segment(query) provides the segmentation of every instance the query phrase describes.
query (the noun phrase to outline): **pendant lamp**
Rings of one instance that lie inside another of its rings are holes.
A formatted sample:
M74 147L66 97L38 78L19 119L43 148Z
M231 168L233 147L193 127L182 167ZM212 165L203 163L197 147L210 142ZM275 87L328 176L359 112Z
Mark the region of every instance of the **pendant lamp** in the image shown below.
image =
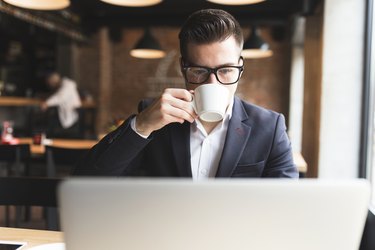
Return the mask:
M260 36L258 28L255 26L253 26L251 34L247 40L245 41L241 55L245 58L264 58L272 56L273 54L272 50L270 50L269 44L264 41Z
M206 0L213 3L215 3L225 5L243 5L254 4L259 3L264 1L266 0Z
M145 29L144 35L143 36L138 42L134 48L130 51L130 55L137 58L155 59L164 57L166 54L161 48L160 44L157 41L152 35L149 29Z
M4 2L5 2L12 5L23 8L37 10L56 10L63 9L69 6L71 1L67 0L4 0Z
M100 1L115 5L131 7L143 7L150 6L158 4L162 2L162 0L102 0Z

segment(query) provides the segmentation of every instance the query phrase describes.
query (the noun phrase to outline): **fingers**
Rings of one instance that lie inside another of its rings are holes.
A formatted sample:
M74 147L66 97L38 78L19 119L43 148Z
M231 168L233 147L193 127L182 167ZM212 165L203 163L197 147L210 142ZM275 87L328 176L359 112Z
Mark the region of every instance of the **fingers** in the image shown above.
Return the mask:
M178 99L185 100L183 101L191 102L192 100L192 95L189 91L185 89L173 88L166 88L163 94L169 94L174 97Z
M197 114L195 113L191 103L192 99L192 94L188 91L184 89L166 89L163 93L158 100L157 100L151 105L143 111L137 116L137 121L136 125L137 131L141 131L145 133L143 134L148 134L154 131L163 127L168 124L175 122L182 123L185 121L192 123L197 118Z
M186 101L182 99L179 99L174 96L173 97L173 93L170 93L166 92L168 93L163 93L161 97L160 98L160 103L162 111L163 112L170 114L178 118L182 118L190 122L193 122L196 117L191 101ZM189 94L189 98L193 99L190 93Z
M179 103L182 101L174 101L174 100L170 103L162 103L161 106L160 110L162 114L165 114L170 116L175 120L171 122L178 122L183 123L184 120L188 121L191 123L195 121L196 116L193 110L193 109L189 103L185 104L187 102L183 103Z

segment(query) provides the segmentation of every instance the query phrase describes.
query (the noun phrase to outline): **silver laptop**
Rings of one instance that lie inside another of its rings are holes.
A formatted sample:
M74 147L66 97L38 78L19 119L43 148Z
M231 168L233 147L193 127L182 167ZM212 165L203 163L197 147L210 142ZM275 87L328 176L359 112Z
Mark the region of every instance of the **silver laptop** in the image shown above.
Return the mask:
M369 182L362 180L341 181L266 179L221 180L217 179L204 182L194 182L190 180L172 179L129 179L125 178L105 179L71 179L63 182L59 189L60 214L67 250L108 250L115 249L138 250L272 250L280 249L295 250L358 250L367 213L370 194Z

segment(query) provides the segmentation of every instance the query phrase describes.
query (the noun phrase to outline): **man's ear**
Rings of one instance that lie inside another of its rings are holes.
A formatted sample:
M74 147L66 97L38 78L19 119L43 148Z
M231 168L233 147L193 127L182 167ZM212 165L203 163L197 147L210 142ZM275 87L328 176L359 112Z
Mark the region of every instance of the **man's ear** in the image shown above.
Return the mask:
M244 68L242 69L246 68L244 66L244 59L241 55L240 58L239 64L241 65L242 64ZM244 71L243 69L240 74L240 78L241 78Z
M180 69L182 73L183 70L184 62L182 56L180 56L179 60L180 64Z
M187 83L185 74L183 68L185 64L185 63L181 55L179 59L180 63L180 70L185 82L185 86L187 89Z
M183 59L181 55L179 59L180 65L180 70L182 75L184 76L184 71L183 70L184 64L185 64Z

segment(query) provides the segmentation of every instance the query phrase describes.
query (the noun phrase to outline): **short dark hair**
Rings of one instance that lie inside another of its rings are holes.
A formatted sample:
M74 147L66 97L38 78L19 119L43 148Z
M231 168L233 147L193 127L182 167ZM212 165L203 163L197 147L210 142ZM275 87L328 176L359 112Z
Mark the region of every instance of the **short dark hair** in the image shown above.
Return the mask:
M180 44L180 52L182 57L185 58L187 57L187 44L190 43L201 44L205 44L214 42L223 41L229 37L233 35L238 45L242 50L243 42L243 35L241 27L236 19L232 15L227 12L223 10L217 9L204 9L195 12L190 15L183 25L179 34Z
M55 69L46 69L43 73L43 78L46 79L46 80L54 74L58 73L59 72Z

